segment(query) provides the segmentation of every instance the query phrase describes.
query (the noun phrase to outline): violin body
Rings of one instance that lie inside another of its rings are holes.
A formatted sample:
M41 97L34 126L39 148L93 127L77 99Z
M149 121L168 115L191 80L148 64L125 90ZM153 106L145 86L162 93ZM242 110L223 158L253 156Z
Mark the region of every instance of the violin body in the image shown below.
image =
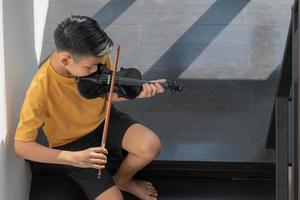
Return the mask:
M118 97L123 97L129 99L133 99L137 97L139 95L143 88L142 86L138 86L126 85L118 84L118 80L116 80L115 92L120 96ZM142 75L137 69L133 68L125 68L121 67L120 71L116 74L120 77L121 77L133 79L142 80Z
M81 95L89 99L100 97L104 97L106 93L108 93L110 89L110 79L112 75L112 71L107 68L106 65L98 64L98 68L97 71L90 75L85 77L79 77L78 86L79 91ZM120 71L116 72L118 77L115 84L114 90L118 95L119 97L123 97L129 99L134 99L139 95L142 90L142 86L134 86L130 85L118 84L120 78L127 78L139 80L142 80L142 75L137 69L133 68L125 68L121 67Z

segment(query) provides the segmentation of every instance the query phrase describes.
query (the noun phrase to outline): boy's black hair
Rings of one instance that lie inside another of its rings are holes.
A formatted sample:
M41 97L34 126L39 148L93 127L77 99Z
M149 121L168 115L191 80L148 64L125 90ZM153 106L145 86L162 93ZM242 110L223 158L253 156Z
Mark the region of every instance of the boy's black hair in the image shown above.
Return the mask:
M95 56L99 55L102 52L113 46L113 42L105 32L101 29L96 20L86 16L82 16L72 15L60 23L57 27L54 32L54 39L57 51L66 51L76 56L94 55Z

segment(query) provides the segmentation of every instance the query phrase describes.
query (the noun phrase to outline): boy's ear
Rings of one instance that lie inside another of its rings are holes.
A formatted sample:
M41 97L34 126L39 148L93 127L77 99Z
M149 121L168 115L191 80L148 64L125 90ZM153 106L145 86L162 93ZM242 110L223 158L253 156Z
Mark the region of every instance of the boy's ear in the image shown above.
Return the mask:
M62 59L61 57L61 62L64 67L65 67L69 66L70 62L70 59L69 59L65 57L63 57Z
M62 65L62 66L66 67L69 66L72 61L72 57L70 53L66 52L60 52L60 61Z

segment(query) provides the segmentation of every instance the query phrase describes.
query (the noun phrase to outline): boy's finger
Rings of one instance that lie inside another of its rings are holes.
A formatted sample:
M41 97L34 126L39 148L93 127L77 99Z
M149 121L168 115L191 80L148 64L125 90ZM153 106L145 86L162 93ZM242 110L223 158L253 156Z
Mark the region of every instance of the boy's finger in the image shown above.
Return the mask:
M158 89L156 85L152 84L150 84L151 88L151 96L154 96L156 94Z
M101 153L92 152L90 155L91 158L96 158L105 159L106 161L107 158L105 154Z
M107 163L107 161L106 160L98 159L90 159L91 162L95 164L102 164L102 165Z
M158 93L163 93L164 92L164 88L158 83L154 84L158 87Z
M92 149L92 151L99 153L103 153L108 154L108 153L107 149L106 149L102 147L95 147L90 149Z
M144 84L145 88L145 95L148 97L150 97L152 93L152 87L148 84Z
M158 80L154 80L151 82L160 83L165 83L166 81L166 79L156 79Z
M103 165L93 164L92 167L96 169L104 169L105 167L105 165Z

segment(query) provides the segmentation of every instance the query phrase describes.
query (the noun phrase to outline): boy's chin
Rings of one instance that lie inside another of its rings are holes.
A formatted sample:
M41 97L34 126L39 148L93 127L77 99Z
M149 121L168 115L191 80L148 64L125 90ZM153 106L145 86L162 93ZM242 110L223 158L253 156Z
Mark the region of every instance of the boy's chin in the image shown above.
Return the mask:
M73 76L80 77L86 77L90 75L91 74L78 74L80 75L75 75Z
M70 72L71 75L75 77L82 77L87 76L90 74L78 73L74 72Z

